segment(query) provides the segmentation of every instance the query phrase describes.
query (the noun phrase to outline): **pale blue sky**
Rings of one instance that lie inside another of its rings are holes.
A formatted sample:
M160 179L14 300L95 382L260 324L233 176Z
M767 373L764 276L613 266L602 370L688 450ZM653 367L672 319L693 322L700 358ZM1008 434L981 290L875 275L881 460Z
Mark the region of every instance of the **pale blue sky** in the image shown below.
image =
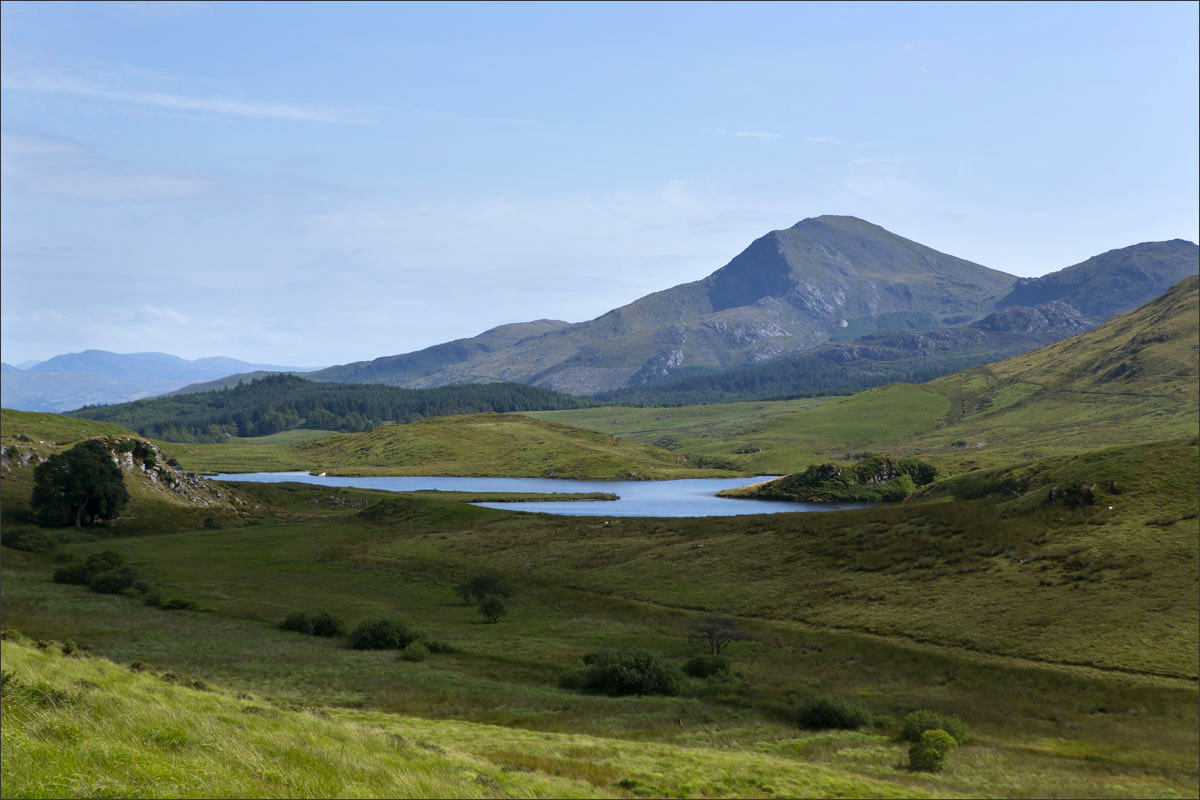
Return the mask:
M655 290L710 274L761 234L824 213L853 214L946 252L1019 275L1041 275L1110 249L1150 240L1199 237L1197 3L943 4L618 4L22 3L2 4L2 350L9 364L89 348L237 358L305 366L341 363L413 350L504 323L546 317L580 322Z

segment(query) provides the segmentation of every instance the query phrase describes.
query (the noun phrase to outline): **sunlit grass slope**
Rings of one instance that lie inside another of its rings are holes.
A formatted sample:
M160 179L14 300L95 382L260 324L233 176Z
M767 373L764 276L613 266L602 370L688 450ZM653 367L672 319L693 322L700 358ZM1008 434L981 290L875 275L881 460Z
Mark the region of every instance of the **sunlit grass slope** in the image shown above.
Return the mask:
M739 796L884 797L929 796L925 791L831 767L801 763L785 752L733 753L713 748L628 742L577 735L531 733L472 723L429 721L377 713L293 708L213 687L191 688L195 680L171 673L133 672L101 659L63 655L57 646L41 649L7 640L3 645L2 746L4 797L605 797L658 796L733 797ZM897 749L882 737L856 734L846 737L880 749ZM928 790L942 795L932 779Z
M655 479L728 474L717 470L700 470L690 466L684 457L658 447L628 442L597 432L536 420L524 415L481 414L427 419L407 425L386 425L364 433L333 435L287 445L164 445L190 468L207 471L234 471L299 469L345 475L434 475L539 477L606 479Z
M0 410L0 437L5 445L11 444L33 446L48 444L63 446L85 439L98 436L138 436L135 432L122 426L109 423L73 418L51 413L21 411L4 408ZM18 436L30 437L24 439Z

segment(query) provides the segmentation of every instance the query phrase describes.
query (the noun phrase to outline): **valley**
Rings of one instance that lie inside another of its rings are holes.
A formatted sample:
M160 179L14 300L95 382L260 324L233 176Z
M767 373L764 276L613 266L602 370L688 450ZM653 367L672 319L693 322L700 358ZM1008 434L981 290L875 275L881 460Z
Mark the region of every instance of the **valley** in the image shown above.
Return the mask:
M396 793L587 796L756 796L785 793L855 796L1186 796L1200 775L1196 753L1200 554L1197 547L1197 281L1192 278L1145 306L1058 344L922 384L894 384L853 395L661 408L611 407L440 417L358 433L296 430L228 444L149 443L157 462L127 461L131 507L106 528L58 533L31 525L32 464L89 436L120 443L138 435L108 422L3 410L4 668L18 688L5 690L5 775L21 775L20 795L53 774L74 776L67 793L88 794L82 775L98 769L118 793L143 793L158 774L167 794L221 792L224 784L177 769L226 748L251 748L268 768L240 775L259 793ZM215 490L171 490L191 472L296 469L358 475L436 474L643 479L800 471L808 463L860 463L871 453L926 459L941 476L902 503L823 513L689 518L575 517L468 506L480 493L391 492L295 483L220 482ZM711 614L727 615L750 638L728 646L728 675L685 679L675 695L613 696L575 691L564 682L586 654L640 646L678 665L701 652L690 633ZM280 620L297 611L329 612L349 624L390 617L419 630L429 654L351 649L342 641L278 630ZM907 770L900 722L918 708L959 716L972 735L937 775ZM113 596L50 580L58 566L113 550L180 611L149 605L136 590ZM46 748L87 719L118 719L106 734L134 766L118 777L89 761L98 749L68 750L76 768ZM797 709L817 693L846 698L870 708L870 722L853 730L811 731L797 725ZM491 625L455 588L487 572L511 586L501 621ZM49 686L75 700L35 713L30 686ZM394 765L393 771L348 783L366 757ZM318 755L318 732L352 749L331 762ZM178 710L169 724L139 698L152 696ZM87 657L57 655L68 640Z

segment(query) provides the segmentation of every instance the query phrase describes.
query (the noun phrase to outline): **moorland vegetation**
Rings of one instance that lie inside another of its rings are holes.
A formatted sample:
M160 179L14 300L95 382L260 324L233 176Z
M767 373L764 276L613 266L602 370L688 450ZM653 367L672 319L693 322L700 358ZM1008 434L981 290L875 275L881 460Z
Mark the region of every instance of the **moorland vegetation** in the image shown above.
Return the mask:
M165 491L156 467L134 460L121 468L132 500L122 518L26 550L10 547L9 530L30 530L33 462L94 436L115 442L134 433L87 420L4 411L5 470L0 492L4 627L0 738L6 794L232 794L304 796L389 794L435 796L1193 796L1200 780L1197 684L1200 674L1199 433L1196 412L1196 281L1066 343L919 386L894 385L849 397L676 410L591 408L561 413L668 441L678 469L706 458L740 467L775 462L798 474L813 462L921 458L943 473L902 502L838 512L696 519L559 517L476 507L449 493L391 493L310 485L224 482L206 494ZM486 414L280 444L163 445L161 459L265 458L269 450L326 455L328 465L439 462L398 445L456 448L454 437L478 427L474 462L520 474L568 440L627 454L635 442ZM189 598L193 607L163 614L136 584L111 595L52 579L65 566L110 561L113 552L159 594ZM279 629L280 619L323 612L344 622L349 635L319 636ZM471 603L509 588L502 624L490 624ZM353 646L358 631L380 634L383 648ZM376 438L394 430L421 430L421 439ZM704 629L726 637L717 654Z

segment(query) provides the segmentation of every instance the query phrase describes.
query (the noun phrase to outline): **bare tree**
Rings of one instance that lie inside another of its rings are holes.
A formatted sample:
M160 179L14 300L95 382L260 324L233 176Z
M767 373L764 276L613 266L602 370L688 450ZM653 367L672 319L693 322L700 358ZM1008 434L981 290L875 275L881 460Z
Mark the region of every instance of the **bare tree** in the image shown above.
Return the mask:
M689 640L698 641L708 647L710 655L720 655L725 648L734 641L746 641L752 638L750 634L741 628L741 623L735 618L727 616L708 615L692 623L688 636Z

